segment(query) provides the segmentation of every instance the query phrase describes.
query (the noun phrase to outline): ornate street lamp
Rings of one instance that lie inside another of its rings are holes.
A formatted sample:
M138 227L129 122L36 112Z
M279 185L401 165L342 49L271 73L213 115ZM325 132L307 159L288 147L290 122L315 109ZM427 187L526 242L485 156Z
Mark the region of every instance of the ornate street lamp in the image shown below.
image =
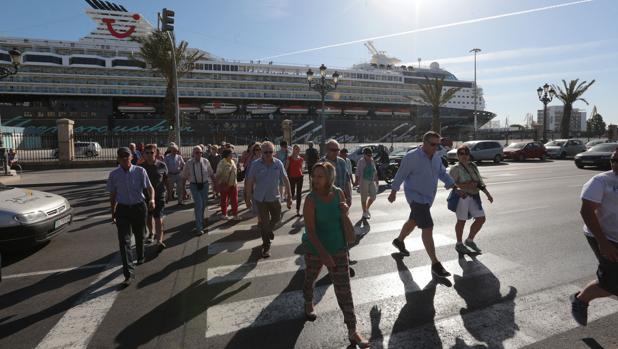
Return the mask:
M335 71L332 75L332 79L327 79L326 72L327 68L323 63L319 68L319 76L317 80L314 80L314 73L310 68L306 73L309 87L320 94L321 98L321 135L320 150L322 155L325 155L326 129L325 102L325 98L328 92L334 91L337 87L338 83L339 73Z
M543 126L542 141L544 145L547 141L547 104L551 102L555 96L555 90L546 83L541 87L537 88L538 99L542 102L544 106L543 117Z
M0 79L3 79L9 76L14 75L18 72L19 66L21 65L21 61L22 53L14 47L13 49L8 52L12 63L12 67L8 68L0 66ZM2 130L2 121L0 115L0 156L2 159L2 163L3 171L4 175L9 175L8 153L4 147L4 136Z

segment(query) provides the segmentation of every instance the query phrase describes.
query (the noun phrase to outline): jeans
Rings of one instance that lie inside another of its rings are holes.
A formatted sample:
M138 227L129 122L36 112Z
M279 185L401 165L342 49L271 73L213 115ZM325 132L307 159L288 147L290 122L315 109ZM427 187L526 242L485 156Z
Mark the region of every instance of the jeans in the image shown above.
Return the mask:
M209 187L209 183L205 182L202 190L198 190L196 183L190 183L190 189L194 202L194 213L196 226L196 230L199 232L204 229L204 214L207 209L208 201Z
M116 210L116 223L118 234L119 248L123 266L123 273L126 278L133 277L135 268L133 261L133 256L131 248L131 233L135 236L137 259L139 261L144 261L144 238L146 222L147 210L145 203L130 206L118 204Z
M296 197L296 207L297 211L300 211L301 204L302 190L303 183L304 179L304 177L289 177L290 184L291 188L291 192L292 198Z
M260 230L264 246L270 246L270 241L274 238L273 231L275 226L281 219L281 203L277 200L278 201L266 202L255 202L258 209L260 220Z

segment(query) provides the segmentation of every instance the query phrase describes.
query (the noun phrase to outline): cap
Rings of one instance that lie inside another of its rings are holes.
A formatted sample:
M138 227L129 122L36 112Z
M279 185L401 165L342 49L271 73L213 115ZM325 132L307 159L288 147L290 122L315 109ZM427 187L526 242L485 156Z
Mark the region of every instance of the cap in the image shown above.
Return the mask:
M129 148L125 147L121 147L117 149L117 153L118 157L126 156L127 155L131 155L131 152Z

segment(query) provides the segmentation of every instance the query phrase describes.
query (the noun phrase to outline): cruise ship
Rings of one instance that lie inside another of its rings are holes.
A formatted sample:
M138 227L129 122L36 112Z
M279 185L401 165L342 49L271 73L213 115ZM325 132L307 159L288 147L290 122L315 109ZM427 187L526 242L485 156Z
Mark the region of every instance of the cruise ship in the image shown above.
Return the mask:
M10 62L9 51L14 48L21 50L23 62L18 73L0 81L0 112L3 126L23 127L26 133L43 134L56 132L56 120L62 118L74 119L77 137L86 138L90 135L165 135L170 131L163 110L165 80L139 60L139 44L133 38L157 30L143 15L129 11L122 5L100 0L86 0L85 13L97 24L92 32L77 41L70 41L0 37L0 64L8 66ZM183 137L198 137L207 143L225 141L243 144L262 139L277 139L281 137L281 121L287 119L293 121L293 142L319 141L321 133L321 97L308 87L306 72L310 68L317 72L319 67L278 64L274 62L229 60L201 50L204 55L191 72L179 79L179 90ZM441 132L456 138L469 133L473 126L474 82L460 80L434 62L428 66L412 65L407 66L367 42L371 57L369 62L337 70L340 75L338 88L326 96L326 135L347 142L369 142L414 141L431 125L431 108L418 101L420 85L426 78L445 77L445 87L462 87L453 99L441 108ZM494 118L495 114L486 111L482 88L477 88L478 127ZM334 73L335 69L328 69L328 74Z

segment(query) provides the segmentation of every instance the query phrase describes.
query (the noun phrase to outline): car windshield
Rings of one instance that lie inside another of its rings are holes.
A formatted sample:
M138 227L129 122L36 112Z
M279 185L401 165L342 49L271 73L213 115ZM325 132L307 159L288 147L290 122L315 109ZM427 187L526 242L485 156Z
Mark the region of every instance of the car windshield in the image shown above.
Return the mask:
M594 152L612 152L617 149L618 149L618 144L616 143L606 143L602 144L599 144L592 147L589 151Z
M508 146L508 148L521 149L527 144L525 143L513 143Z
M595 141L591 141L585 144L589 147L603 143L605 142L602 140L593 140Z
M551 141L547 143L546 146L563 146L565 142L566 141Z

